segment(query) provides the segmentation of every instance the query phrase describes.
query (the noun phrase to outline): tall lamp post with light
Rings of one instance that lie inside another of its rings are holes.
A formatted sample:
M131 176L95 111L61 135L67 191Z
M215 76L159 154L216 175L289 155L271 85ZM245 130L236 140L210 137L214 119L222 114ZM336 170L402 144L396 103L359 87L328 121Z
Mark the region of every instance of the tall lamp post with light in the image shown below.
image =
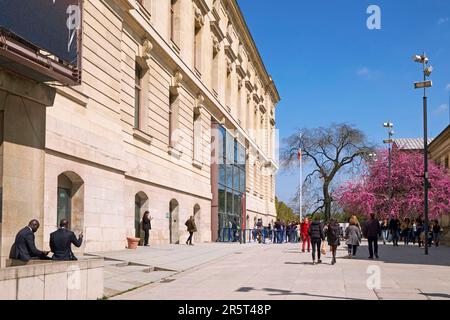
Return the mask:
M394 131L393 130L394 124L390 122L383 123L383 127L388 129L388 139L382 141L386 144L388 144L388 198L389 204L388 208L389 212L389 219L393 218L392 217L392 209L391 205L392 197L392 169L391 171L392 163L392 145L393 141L392 136L394 135Z
M428 190L429 186L428 175L428 144L427 121L427 103L426 88L432 87L432 81L427 79L431 74L433 69L431 66L427 66L429 62L429 60L425 54L413 56L413 61L422 64L423 78L423 82L418 82L414 83L414 89L423 89L424 92L423 97L423 114L424 136L423 142L424 144L424 176L423 174L424 182L424 224L425 242L424 247L425 251L425 255L428 255L428 228L429 230L428 213L429 209L428 204Z

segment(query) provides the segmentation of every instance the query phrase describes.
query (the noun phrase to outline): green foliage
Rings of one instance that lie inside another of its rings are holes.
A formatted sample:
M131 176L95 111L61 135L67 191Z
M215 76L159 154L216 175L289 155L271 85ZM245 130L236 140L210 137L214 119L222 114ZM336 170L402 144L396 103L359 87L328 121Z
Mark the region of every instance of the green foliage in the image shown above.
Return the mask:
M282 201L279 201L277 197L276 196L275 201L275 202L277 217L280 221L288 222L295 221L299 222L299 216L295 214L294 213L292 208L291 208Z

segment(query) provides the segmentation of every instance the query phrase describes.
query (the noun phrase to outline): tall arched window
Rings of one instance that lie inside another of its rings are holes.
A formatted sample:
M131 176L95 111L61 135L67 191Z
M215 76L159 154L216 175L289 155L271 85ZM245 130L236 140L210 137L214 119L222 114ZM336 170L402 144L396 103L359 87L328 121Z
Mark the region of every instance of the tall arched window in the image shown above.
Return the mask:
M171 244L179 244L179 204L177 200L176 199L172 199L169 204L169 239Z
M69 221L70 227L74 232L83 232L84 224L84 181L79 175L73 172L64 172L58 176L57 197L57 217L56 226L58 227L61 220L66 219Z
M146 210L148 210L148 196L143 192L138 192L135 196L135 237L138 238L143 239L142 229L141 222L143 215Z
M199 205L197 204L196 204L193 209L193 214L197 229L197 232L194 233L194 241L197 242L201 241L201 231L200 233L201 227L201 209Z

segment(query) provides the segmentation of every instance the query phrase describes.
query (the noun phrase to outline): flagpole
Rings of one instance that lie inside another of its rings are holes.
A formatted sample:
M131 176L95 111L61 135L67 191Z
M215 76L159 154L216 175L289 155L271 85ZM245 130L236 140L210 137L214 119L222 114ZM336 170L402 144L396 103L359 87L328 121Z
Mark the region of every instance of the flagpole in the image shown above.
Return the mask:
M302 221L302 187L303 183L302 164L302 151L303 150L299 149L300 159L300 193L299 197L300 201L299 205L300 205L299 209L300 217L300 221Z
M300 176L299 195L299 209L300 221L302 221L302 190L303 182L302 163L302 151L300 146L299 145L298 153L298 157L300 164L299 162ZM300 132L299 137L300 138L299 143L301 142L302 134L302 132Z

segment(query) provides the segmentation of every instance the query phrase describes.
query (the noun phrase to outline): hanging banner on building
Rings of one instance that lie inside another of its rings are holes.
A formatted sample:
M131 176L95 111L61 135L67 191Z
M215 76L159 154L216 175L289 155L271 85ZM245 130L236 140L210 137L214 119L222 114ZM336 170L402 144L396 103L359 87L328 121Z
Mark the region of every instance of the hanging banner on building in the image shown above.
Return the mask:
M5 29L37 47L53 55L62 60L66 63L75 67L79 66L79 52L81 29L81 0L0 0L0 28Z

